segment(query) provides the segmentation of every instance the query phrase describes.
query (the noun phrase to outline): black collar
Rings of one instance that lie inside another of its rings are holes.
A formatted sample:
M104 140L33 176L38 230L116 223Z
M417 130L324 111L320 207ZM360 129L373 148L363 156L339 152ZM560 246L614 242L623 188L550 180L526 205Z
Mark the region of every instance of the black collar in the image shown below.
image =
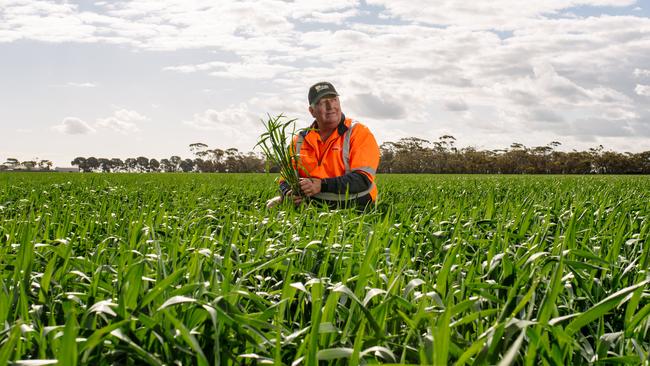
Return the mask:
M345 116L342 112L341 120L337 128L340 136L343 136L344 134L348 129L348 128L345 124Z

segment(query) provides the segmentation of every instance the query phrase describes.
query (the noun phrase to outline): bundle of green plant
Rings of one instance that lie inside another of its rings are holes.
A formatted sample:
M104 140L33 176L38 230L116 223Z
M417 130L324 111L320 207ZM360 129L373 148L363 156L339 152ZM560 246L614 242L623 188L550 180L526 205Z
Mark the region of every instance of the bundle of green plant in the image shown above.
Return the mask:
M279 167L281 177L289 184L293 193L302 195L299 184L299 179L298 172L296 168L298 161L296 154L292 146L295 133L295 123L296 119L287 120L286 116L280 114L274 117L268 115L267 121L261 120L266 130L266 131L260 135L257 145L261 148L266 159Z

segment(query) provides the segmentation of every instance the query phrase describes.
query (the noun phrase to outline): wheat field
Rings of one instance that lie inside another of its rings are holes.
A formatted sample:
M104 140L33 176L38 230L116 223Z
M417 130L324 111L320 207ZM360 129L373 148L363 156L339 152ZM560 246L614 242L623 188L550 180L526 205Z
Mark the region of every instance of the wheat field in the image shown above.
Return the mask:
M316 205L297 208L288 203L268 211L264 202L277 193L272 174L83 174L0 173L0 365L224 365L257 364L299 365L420 364L489 365L650 364L650 178L635 176L553 176L379 175L380 198L376 208L364 213L353 210L328 210Z

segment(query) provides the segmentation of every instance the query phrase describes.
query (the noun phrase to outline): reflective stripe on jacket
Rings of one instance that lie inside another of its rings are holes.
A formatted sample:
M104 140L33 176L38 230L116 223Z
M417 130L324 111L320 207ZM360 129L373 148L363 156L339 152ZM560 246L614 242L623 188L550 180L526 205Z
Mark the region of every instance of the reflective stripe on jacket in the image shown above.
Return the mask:
M353 172L358 172L366 176L372 185L366 191L344 194L321 192L313 197L329 201L342 201L356 199L369 194L374 202L377 196L377 189L375 183L375 177L380 155L379 148L373 135L366 126L350 119L345 119L329 137L325 142L321 141L320 135L313 127L298 134L294 140L294 146L299 157L298 170L300 177L311 177L320 179L337 177Z

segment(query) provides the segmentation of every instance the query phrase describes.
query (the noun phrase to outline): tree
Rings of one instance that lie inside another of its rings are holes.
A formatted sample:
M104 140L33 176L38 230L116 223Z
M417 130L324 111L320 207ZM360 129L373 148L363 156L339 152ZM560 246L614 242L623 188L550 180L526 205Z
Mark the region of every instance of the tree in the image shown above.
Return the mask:
M390 142L385 142L380 145L380 154L381 158L380 161L380 165L378 171L382 173L393 173L394 159L395 161L396 151L394 143Z
M53 164L53 162L49 160L42 160L38 162L39 167L42 169L46 170L50 170Z
M24 161L20 164L26 169L29 170L33 170L37 165L37 161L33 160L28 160L30 161Z
M190 150L194 155L198 157L202 157L202 155L201 155L208 146L209 145L199 142L195 143L193 143L189 145Z
M396 151L396 155L394 159L394 166L395 172L400 173L412 172L414 173L437 172L427 168L432 168L432 162L437 162L432 156L432 150L425 146L431 143L427 140L415 137L406 137L393 144Z
M110 161L111 170L114 172L118 172L126 170L124 164L124 162L119 158L112 158Z
M160 162L156 159L151 159L149 162L149 166L151 171L155 171L156 172L160 171Z
M18 159L14 158L7 158L7 159L4 164L4 165L8 167L9 171L10 170L17 168L20 164L20 162Z
M241 172L253 172L260 173L265 171L265 166L264 159L252 152L240 156L241 160Z
M96 171L99 167L99 161L97 158L93 157L89 157L86 161L87 171Z
M241 171L241 162L239 150L235 148L230 148L225 151L226 158L225 161L225 171L229 173L236 173Z
M215 171L215 167L212 161L210 160L204 160L200 158L196 158L195 157L194 162L195 169L199 172L207 173L208 172L213 172Z
M71 163L71 165L76 166L83 172L88 172L89 170L87 163L87 159L83 157L76 157Z
M163 172L173 172L172 165L169 159L163 158L160 162L160 170Z
M180 169L184 172L189 172L193 170L194 166L194 162L190 159L184 159L179 163Z
M124 165L127 171L132 172L134 172L135 171L138 164L137 161L137 159L133 158L128 158L124 161Z
M104 158L100 158L98 159L99 167L102 172L110 172L111 170L111 164L109 159Z
M148 172L150 168L149 165L149 160L147 157L141 156L136 158L137 167L140 172Z
M647 151L637 154L634 155L634 158L639 168L639 173L644 174L650 174L650 151Z
M441 145L446 149L444 150L455 150L454 144L456 140L455 136L449 135L444 135L438 138Z
M179 170L179 166L182 159L178 156L171 156L169 160L171 164L170 164L172 168L171 171L175 171L174 172Z
M208 150L207 153L210 155L207 155L212 162L214 167L213 171L220 172L224 172L226 171L226 167L224 162L224 158L226 154L225 151L217 148L217 149Z

